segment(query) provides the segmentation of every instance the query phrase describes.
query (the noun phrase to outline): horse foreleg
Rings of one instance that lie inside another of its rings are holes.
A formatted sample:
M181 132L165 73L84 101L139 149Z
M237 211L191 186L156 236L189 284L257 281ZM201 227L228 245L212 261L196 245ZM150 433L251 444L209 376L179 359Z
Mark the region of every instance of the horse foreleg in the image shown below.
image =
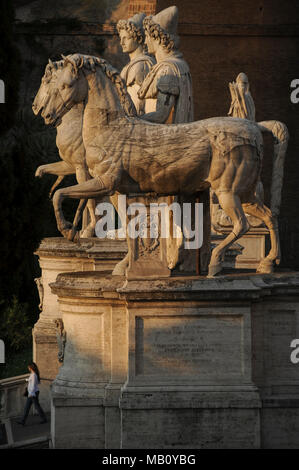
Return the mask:
M36 177L41 177L45 174L52 174L58 176L64 176L72 174L76 173L75 172L75 168L64 161L60 161L58 162L52 163L39 166L36 171L35 174Z
M277 217L273 215L272 211L266 206L258 201L251 203L244 203L243 206L245 212L258 218L263 221L269 230L270 233L271 247L270 251L266 258L262 259L257 269L257 272L264 273L269 273L273 272L273 263L280 264L280 246L278 224Z
M61 162L57 162L49 164L42 165L38 167L35 173L36 178L37 177L41 177L45 174L53 174L57 176L59 176L58 177L55 182L52 186L49 193L49 197L51 198L55 189L59 185L66 175L74 174L75 171L73 166L70 165L64 161L59 161Z
M227 248L249 230L249 224L246 218L240 199L238 195L230 192L216 192L220 204L225 213L231 218L233 225L233 230L225 239L214 248L209 266L209 271L208 276L212 277L222 270L222 262Z
M101 178L94 178L80 184L57 190L53 198L53 203L58 229L66 238L74 239L77 229L69 222L64 217L62 207L63 198L86 199L96 199L110 193L114 189L111 187L106 187L100 179ZM81 216L84 208L84 204L81 204L78 209L76 216L77 220Z
M95 208L96 204L94 199L89 199L87 202L87 208L84 214L82 226L82 238L92 237L94 234L96 222ZM80 184L91 179L91 177L85 165L81 165L76 167L76 177L78 184ZM89 213L86 213L87 209ZM88 219L88 214L89 216L89 222Z

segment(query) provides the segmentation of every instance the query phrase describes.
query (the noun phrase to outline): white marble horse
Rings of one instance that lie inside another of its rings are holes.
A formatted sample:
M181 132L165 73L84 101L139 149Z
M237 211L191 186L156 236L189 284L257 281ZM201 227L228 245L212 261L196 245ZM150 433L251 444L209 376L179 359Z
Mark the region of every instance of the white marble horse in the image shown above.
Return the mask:
M62 72L57 80L47 104L44 108L42 114L46 123L59 126L63 118L78 104L83 103L83 121L82 134L86 155L86 162L92 179L71 187L58 189L54 195L53 201L58 227L62 234L70 239L74 239L76 227L65 220L62 210L63 198L92 199L114 194L117 190L123 194L138 193L151 193L172 195L182 193L193 194L209 186L214 190L223 209L233 222L233 230L213 251L209 268L209 275L213 276L221 270L224 253L230 245L248 231L249 227L245 212L262 220L269 230L271 239L271 249L266 258L262 260L258 268L258 272L272 272L274 263L279 264L280 252L277 220L270 210L256 198L255 191L262 167L262 156L263 140L260 125L244 119L225 117L212 118L186 124L171 125L153 124L136 117L135 109L118 72L103 59L79 54L74 54L65 58Z
M39 166L36 171L36 176L40 177L46 174L53 174L59 176L50 191L50 197L66 175L75 174L78 184L86 181L91 178L86 164L85 155L85 150L82 137L82 132L84 104L79 102L66 114L62 117L61 124L57 128L56 144L62 161ZM58 76L64 64L64 60L53 62L49 60L42 78L40 87L34 99L32 108L35 115L42 111L44 106L46 105L51 94L51 88L54 88ZM82 237L93 237L96 223L95 208L95 201L91 199L87 203L89 218L89 223L82 227Z

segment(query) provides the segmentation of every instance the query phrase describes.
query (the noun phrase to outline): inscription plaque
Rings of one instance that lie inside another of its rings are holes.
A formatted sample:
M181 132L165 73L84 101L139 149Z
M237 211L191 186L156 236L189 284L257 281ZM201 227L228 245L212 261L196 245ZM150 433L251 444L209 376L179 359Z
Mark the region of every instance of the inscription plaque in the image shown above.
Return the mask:
M226 376L241 376L243 372L244 353L243 328L243 315L225 315L182 316L136 317L136 375L176 377L181 376L189 376L193 378L204 379L217 378L222 379Z

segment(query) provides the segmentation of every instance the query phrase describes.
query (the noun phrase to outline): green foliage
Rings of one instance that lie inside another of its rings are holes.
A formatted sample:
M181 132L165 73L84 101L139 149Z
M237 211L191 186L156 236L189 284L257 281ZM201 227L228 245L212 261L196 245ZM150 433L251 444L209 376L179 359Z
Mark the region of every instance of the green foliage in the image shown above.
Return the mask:
M4 379L6 378L13 377L21 375L28 373L28 364L33 361L32 354L32 345L21 351L12 353L8 352L5 359L5 364L0 364L0 379ZM1 396L0 399L1 401Z
M31 342L31 327L28 315L28 305L19 302L16 297L13 297L12 301L7 305L2 314L1 319L1 336L4 341L7 355L11 354L12 351L17 352L21 351L25 348L30 346Z

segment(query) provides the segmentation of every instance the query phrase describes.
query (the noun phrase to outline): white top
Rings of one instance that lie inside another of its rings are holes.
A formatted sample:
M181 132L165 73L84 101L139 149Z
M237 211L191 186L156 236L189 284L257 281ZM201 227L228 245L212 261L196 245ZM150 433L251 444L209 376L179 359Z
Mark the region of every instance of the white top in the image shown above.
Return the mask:
M38 379L36 374L35 372L31 372L29 378L27 379L28 381L28 388L27 386L28 392L28 396L36 396L36 392L39 391L38 383Z

